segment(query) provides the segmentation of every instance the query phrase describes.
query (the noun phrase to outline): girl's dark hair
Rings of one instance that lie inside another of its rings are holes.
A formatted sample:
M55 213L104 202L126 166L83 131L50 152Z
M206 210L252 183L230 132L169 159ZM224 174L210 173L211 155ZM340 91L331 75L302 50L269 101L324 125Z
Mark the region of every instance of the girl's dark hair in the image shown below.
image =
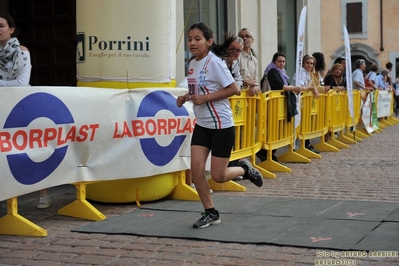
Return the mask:
M14 20L8 13L0 12L0 17L5 19L7 23L10 28L14 28L14 31L12 35L10 36L13 37L17 37L15 36L19 33L17 29L16 30L16 25Z
M285 58L286 60L286 57L283 53L279 52L277 52L273 55L272 62L275 62L279 56L281 56Z
M211 47L211 51L216 55L221 58L225 58L229 56L228 51L229 48L232 43L236 40L237 36L232 35L228 33L224 33L224 42L221 44L217 44L214 42Z
M210 49L213 53L219 57L224 58L228 57L228 49L231 44L235 41L236 37L237 36L226 34L228 33L224 33L225 39L225 41L221 44L220 45L213 42L210 48ZM200 30L203 34L206 40L209 41L210 39L214 39L214 34L212 30L206 23L202 22L196 22L189 28L188 32L191 30L196 29Z
M316 72L320 71L324 71L326 66L325 61L324 54L320 52L315 52L311 55L315 58L315 70Z
M196 29L200 30L203 34L206 40L209 41L210 39L214 39L214 35L212 30L206 23L202 22L196 22L189 28L188 32L194 29Z

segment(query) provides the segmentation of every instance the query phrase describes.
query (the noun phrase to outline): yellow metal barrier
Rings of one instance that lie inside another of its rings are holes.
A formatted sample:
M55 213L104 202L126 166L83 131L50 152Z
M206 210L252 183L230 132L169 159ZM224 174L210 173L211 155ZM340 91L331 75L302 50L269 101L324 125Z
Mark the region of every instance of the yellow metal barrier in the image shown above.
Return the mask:
M299 129L297 136L301 143L301 147L295 150L300 154L308 158L321 158L321 155L315 153L310 150L305 148L305 141L311 139L319 137L322 140L314 147L325 149L324 147L327 145L324 141L324 136L328 131L326 120L327 116L326 112L327 110L326 106L327 104L327 95L324 93L320 93L318 98L315 98L311 91L306 91L301 94L301 111L300 113L301 117Z
M335 138L335 133L342 134L344 133L346 119L348 111L347 96L345 92L339 89L333 89L328 91L328 100L327 104L328 112L328 126L331 137L326 143L331 146L327 149L323 149L323 147L317 147L321 151L339 151L340 148L349 148L348 145L340 141Z
M58 210L58 214L71 217L79 218L96 221L100 221L105 219L107 217L100 212L92 205L86 200L86 185L91 182L79 182L74 184L77 190L76 196L76 200Z
M392 113L391 111L390 117L389 115L386 119L391 123L394 124L394 125L399 123L399 119L393 116L394 111L393 113L395 102L395 94L392 90L391 92L392 94L391 107ZM399 108L398 106L397 108Z
M390 115L386 117L382 117L379 121L379 124L380 128L384 129L385 127L395 125L393 124L397 124L396 123L392 121L388 118L392 116L393 112L394 96L392 91L388 93L392 94L391 95L390 110ZM377 91L376 96L376 101L378 104L379 91Z
M362 138L366 138L371 136L371 134L364 128L364 124L362 120L362 116L363 112L362 107L363 109L363 105L367 98L369 93L370 93L370 90L366 89L366 90L359 91L360 95L361 102L360 107L360 111L359 118L356 131L355 133L356 137Z
M251 162L261 173L263 177L267 177L274 178L276 175L263 168L256 166L256 160L255 153L260 150L264 133L263 124L266 114L264 110L264 102L263 95L259 94L255 96L248 96L248 90L244 89L239 96L234 96L229 98L233 114L235 129L235 135L236 137L235 142L231 156L231 160L234 160L247 157L251 157Z
M286 146L289 146L289 151L286 153L279 156L278 160L282 162L310 162L309 159L293 151L294 131L294 127L293 118L288 122L287 115L287 101L284 91L269 91L263 94L264 100L262 108L259 111L262 123L262 138L261 147L267 151L267 159L256 166L260 169L264 169L271 172L291 172L291 169L279 163L272 160L272 150ZM255 154L251 156L255 159ZM274 173L273 176L268 176L274 178L275 178Z
M339 135L338 140L344 143L349 144L353 144L357 143L362 140L362 138L358 136L359 134L358 132L349 130L352 129L350 128L356 129L358 125L360 119L361 111L361 104L362 102L360 92L359 90L353 90L352 96L353 102L353 118L350 116L349 105L348 101L347 92L345 92L345 104L347 107L345 126L346 129L344 133ZM361 133L360 133L361 136L363 134Z
M18 214L18 202L16 197L7 200L7 214L0 218L0 234L12 235L31 236L38 236L42 237L47 236L47 231Z

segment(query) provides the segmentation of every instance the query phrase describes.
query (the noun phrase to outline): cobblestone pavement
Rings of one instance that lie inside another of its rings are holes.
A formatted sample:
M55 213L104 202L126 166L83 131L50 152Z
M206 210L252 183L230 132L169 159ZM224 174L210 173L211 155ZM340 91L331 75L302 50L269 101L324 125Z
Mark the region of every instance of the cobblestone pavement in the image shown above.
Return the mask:
M315 265L318 249L302 248L286 246L225 243L218 242L123 235L90 234L74 233L69 230L90 222L83 220L57 215L57 210L75 198L75 190L71 185L49 189L53 199L53 205L47 210L36 210L37 192L19 198L19 213L34 223L47 230L48 237L31 237L0 235L0 265L118 265L141 265L145 266L174 265L244 265L248 266L267 265ZM276 179L265 179L263 188L257 188L247 181L239 181L248 188L246 192L214 192L229 195L268 197L278 197L392 202L399 202L399 125L388 127L382 132L365 139L361 142L339 152L322 152L322 159L314 159L310 164L290 163L284 164L292 169L292 173L277 173ZM135 209L136 205L128 204L111 205L94 203L95 207L108 217L123 214ZM357 265L399 265L399 258L349 257ZM5 202L1 202L0 215L5 215ZM186 221L191 224L196 221Z

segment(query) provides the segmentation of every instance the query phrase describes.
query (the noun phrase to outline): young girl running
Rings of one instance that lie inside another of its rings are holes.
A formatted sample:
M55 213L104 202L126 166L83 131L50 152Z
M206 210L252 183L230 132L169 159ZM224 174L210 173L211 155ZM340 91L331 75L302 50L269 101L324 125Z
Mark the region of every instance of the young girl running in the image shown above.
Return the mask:
M233 118L228 97L235 95L240 91L225 63L211 51L215 47L213 32L205 23L199 22L192 25L188 31L188 44L190 51L196 58L190 61L187 79L189 93L178 97L177 104L180 108L186 101L192 101L197 123L194 129L191 142L191 176L205 210L200 219L193 224L193 228L205 228L212 224L217 224L221 222L220 216L213 203L205 173L205 165L209 154L211 151L211 176L214 181L221 183L243 176L260 188L263 184L263 177L246 159L240 160L238 167L227 167L230 160L231 151L234 143L235 136Z

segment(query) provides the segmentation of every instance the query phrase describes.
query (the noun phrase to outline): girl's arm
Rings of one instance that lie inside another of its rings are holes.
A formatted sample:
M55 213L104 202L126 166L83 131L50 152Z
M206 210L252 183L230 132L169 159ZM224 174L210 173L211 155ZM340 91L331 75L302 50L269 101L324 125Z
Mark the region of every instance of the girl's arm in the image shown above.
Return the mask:
M236 84L237 83L233 82L225 88L213 93L202 95L189 95L190 99L194 105L199 105L205 103L205 102L216 101L228 98L231 96L235 95L240 92L240 90Z

